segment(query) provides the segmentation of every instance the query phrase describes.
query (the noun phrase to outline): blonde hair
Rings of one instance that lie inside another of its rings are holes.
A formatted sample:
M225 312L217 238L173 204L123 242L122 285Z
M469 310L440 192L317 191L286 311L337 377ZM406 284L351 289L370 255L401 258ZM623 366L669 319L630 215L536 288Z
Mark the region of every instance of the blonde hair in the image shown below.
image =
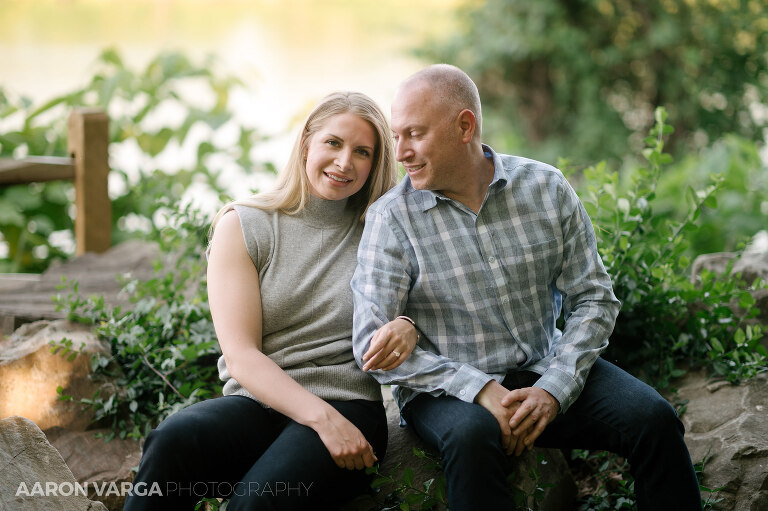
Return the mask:
M364 186L350 198L348 205L360 212L360 220L363 221L368 207L396 183L397 169L390 127L382 111L374 101L365 94L349 91L332 93L324 98L310 113L297 137L289 159L283 171L279 175L275 187L272 191L259 193L245 199L230 202L219 210L213 220L210 231L211 237L216 225L222 216L236 205L241 205L266 210L279 210L289 215L298 213L305 207L310 195L307 179L305 157L311 139L331 117L345 113L351 113L368 122L374 130L377 139L370 174Z

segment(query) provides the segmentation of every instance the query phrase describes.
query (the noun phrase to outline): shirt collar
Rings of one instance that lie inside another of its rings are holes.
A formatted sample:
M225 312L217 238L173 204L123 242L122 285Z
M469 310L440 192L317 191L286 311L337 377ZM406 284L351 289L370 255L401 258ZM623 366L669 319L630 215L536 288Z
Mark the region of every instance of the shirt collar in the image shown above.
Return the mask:
M482 144L483 150L486 157L493 159L494 169L494 176L489 186L489 189L497 190L504 187L507 183L507 179L501 157L489 146L485 144Z
M494 175L488 189L493 192L504 187L507 183L507 179L503 171L504 167L500 157L489 145L481 144L486 158L492 158L494 166ZM442 194L431 190L415 190L409 182L409 186L414 192L419 203L419 207L422 211L426 211L436 206L438 199L445 200L452 200Z

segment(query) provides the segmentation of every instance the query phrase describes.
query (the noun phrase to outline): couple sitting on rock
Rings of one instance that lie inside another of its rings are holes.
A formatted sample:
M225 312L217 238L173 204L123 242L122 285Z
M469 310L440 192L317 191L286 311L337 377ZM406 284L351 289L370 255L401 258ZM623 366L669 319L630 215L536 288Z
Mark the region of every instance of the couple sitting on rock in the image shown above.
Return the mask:
M208 266L208 291L213 320L223 355L219 362L224 397L201 402L172 415L147 436L136 482L161 483L163 496L130 497L124 509L191 509L203 497L230 497L228 509L331 509L366 490L370 480L364 471L386 455L387 425L379 384L391 384L404 421L442 456L451 511L515 509L505 478L507 458L535 446L610 450L630 460L640 509L701 509L698 485L676 412L656 391L601 358L620 306L598 253L592 224L574 191L557 169L537 161L497 153L481 141L481 104L476 86L461 69L437 64L414 74L400 86L392 103L391 130L380 108L364 94L350 92L328 95L307 118L275 190L224 206L214 219ZM404 166L407 176L395 187L396 161ZM562 311L565 317L562 331L555 326Z

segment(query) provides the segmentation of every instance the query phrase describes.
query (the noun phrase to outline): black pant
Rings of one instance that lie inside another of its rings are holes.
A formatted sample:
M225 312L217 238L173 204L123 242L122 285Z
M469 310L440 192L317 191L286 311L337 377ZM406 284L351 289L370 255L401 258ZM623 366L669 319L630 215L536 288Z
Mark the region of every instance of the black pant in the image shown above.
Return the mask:
M702 509L697 480L683 436L684 428L675 411L656 391L619 368L601 359L597 359L578 398L566 412L557 416L534 443L538 447L575 448L612 451L628 459L634 477L638 509L696 511ZM421 394L403 408L403 416L422 438L441 453L447 482L447 497L451 511L486 509L501 510L516 509L506 486L506 456L501 446L499 425L493 415L481 406L445 396L437 397ZM502 383L508 389L531 387L540 376L526 371L510 372Z
M128 497L123 511L150 510L191 510L202 497L230 497L229 511L249 510L334 509L341 503L366 491L370 481L364 470L350 470L338 468L316 432L271 409L266 409L248 397L228 396L195 404L169 417L147 436L139 469L133 485L133 496ZM354 400L328 402L360 430L372 446L378 458L383 459L387 442L386 413L381 402Z

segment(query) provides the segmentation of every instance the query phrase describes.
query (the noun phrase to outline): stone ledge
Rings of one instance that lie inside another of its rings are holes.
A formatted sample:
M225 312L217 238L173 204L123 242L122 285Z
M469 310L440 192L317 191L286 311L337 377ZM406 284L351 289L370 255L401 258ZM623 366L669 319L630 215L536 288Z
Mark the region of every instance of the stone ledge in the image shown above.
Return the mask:
M572 510L576 495L576 487L562 452L556 449L535 448L514 459L512 473L515 484L528 494L533 492L535 483L529 474L530 469L538 465L539 484L553 485L546 487L544 497L539 501L540 510L547 511ZM409 428L400 427L400 415L389 388L383 386L382 391L387 414L389 438L387 455L380 469L382 474L392 475L398 481L404 468L409 467L414 470L413 486L420 487L425 481L440 476L439 472L428 467L426 462L413 455L413 449L418 448L429 452L433 451ZM362 496L342 507L340 511L367 511L374 508L388 494L395 490L392 484L381 487L377 497L370 495ZM539 463L539 457L543 457L543 463ZM445 509L436 506L435 510Z
M75 486L76 480L59 453L48 441L42 431L31 421L18 415L0 420L0 498L0 508L16 511L108 511L102 503L92 501L81 495L35 495L35 483L39 483L44 494L47 483L53 483L65 493ZM27 491L17 496L21 483L25 483Z

